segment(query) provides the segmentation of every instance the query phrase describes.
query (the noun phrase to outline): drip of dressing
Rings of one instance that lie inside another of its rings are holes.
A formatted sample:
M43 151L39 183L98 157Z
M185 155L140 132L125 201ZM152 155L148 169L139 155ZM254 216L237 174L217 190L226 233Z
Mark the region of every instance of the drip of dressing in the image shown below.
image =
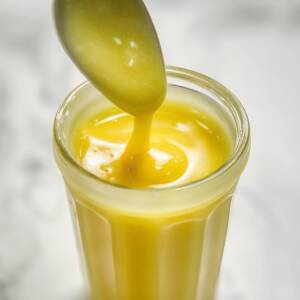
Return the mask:
M71 58L84 75L111 101L122 110L134 116L134 129L130 140L121 158L126 164L126 168L131 168L129 163L135 161L135 156L149 155L152 119L155 112L163 102L166 94L166 80L165 67L160 45L154 26L143 2L138 0L54 0L54 12L57 31L64 47Z

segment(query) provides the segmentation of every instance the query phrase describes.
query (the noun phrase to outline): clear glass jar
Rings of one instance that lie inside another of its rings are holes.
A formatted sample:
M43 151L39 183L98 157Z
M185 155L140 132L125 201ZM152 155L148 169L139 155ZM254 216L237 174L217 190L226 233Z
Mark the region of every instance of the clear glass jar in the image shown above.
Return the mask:
M131 189L108 183L95 176L84 169L73 159L70 149L70 142L73 132L73 126L78 120L112 105L90 83L86 82L74 90L67 98L56 115L54 127L54 151L56 160L64 178L72 210L72 214L85 267L91 300L209 300L214 299L226 235L231 201L236 185L248 159L250 147L250 133L248 119L242 106L235 96L223 86L207 76L181 68L167 67L169 99L184 99L187 105L192 105L216 117L230 137L234 146L233 154L221 168L206 178L178 187L154 189Z

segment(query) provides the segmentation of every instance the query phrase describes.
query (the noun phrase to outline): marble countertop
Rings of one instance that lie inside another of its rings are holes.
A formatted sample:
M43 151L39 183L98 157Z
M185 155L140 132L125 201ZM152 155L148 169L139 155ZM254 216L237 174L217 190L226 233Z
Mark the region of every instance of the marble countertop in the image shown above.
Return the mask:
M219 300L300 300L300 239L299 228L300 194L300 132L299 116L300 108L300 0L259 1L225 0L220 1L176 0L146 0L158 29L167 63L197 70L207 74L222 82L236 93L246 107L252 124L253 144L250 162L241 180L234 204L222 271L219 296ZM52 158L51 141L51 125L54 114L65 95L83 79L61 49L54 32L51 17L50 1L28 0L1 0L0 7L0 196L0 300L82 300L82 284L70 218L61 178Z

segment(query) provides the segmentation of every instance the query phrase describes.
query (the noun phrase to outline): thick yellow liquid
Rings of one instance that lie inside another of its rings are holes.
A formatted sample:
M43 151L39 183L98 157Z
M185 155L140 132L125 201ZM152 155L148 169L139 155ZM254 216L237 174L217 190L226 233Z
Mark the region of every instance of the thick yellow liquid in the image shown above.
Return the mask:
M90 203L83 194L76 194L76 187L69 186L73 199L80 235L90 286L92 300L212 300L215 294L215 287L218 275L227 227L231 196L231 190L221 197L187 210L164 213L148 213L132 214L128 211L115 209L112 201L111 206ZM116 108L107 109L91 115L76 123L71 141L74 157L83 167L106 181L129 187L156 188L181 185L205 177L220 167L229 158L232 148L229 139L217 121L200 110L182 103L172 103L167 101L154 116L148 155L135 156L136 161L124 161L122 157L134 125L134 118Z
M132 135L134 118L116 108L102 111L77 124L74 135L73 148L74 155L83 167L106 181L125 186L142 188L174 186L180 185L200 179L210 174L219 168L229 157L231 150L230 144L226 135L222 130L218 123L208 116L183 104L164 104L153 117L153 124L151 132L140 123L134 131L134 139ZM127 152L129 148L129 157Z
M214 299L228 223L232 191L231 190L221 197L216 199L212 199L209 203L174 213L152 214L131 214L127 211L121 211L113 208L113 202L111 206L92 205L85 196L76 193L76 187L69 186L75 220L79 233L79 238L83 252L90 289L90 299L95 300L208 300Z

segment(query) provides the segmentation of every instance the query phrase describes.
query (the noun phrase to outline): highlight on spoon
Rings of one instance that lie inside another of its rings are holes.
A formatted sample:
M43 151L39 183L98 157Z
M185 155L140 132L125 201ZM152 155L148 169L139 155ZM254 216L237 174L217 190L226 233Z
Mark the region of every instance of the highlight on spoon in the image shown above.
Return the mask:
M104 0L54 0L54 14L57 31L62 44L71 58L81 71L106 97L123 110L133 115L140 115L155 111L164 100L166 92L166 82L165 67L161 49L155 29L143 1L139 0L124 0L120 1Z

